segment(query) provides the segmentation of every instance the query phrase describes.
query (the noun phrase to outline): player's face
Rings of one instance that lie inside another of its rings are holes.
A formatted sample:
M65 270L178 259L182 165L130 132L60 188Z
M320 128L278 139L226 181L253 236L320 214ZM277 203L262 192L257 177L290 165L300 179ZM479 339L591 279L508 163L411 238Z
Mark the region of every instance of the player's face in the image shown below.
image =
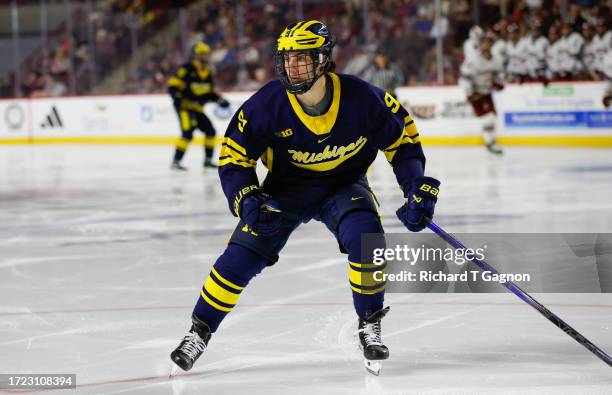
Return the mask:
M311 54L307 51L297 51L293 52L288 52L283 55L284 65L287 74L291 83L298 83L312 78L314 74L314 63Z

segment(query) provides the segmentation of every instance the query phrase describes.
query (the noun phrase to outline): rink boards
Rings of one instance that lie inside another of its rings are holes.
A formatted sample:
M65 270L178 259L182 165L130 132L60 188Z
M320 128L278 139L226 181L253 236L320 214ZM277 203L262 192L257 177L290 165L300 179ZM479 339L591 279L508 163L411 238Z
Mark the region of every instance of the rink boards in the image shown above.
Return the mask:
M180 126L168 95L152 95L93 96L0 100L0 143L44 143L53 142L173 144ZM494 95L497 111L497 127L500 143L510 145L582 146L612 147L612 111L606 111L601 102L606 84L599 82L582 82L577 83L555 83L545 87L540 84L510 85ZM397 90L398 99L411 113L416 120L424 142L428 144L473 145L482 143L481 132L482 120L475 117L462 89L457 86L423 86L419 87L402 87ZM223 95L232 103L231 111L224 111L214 104L207 104L205 111L212 121L219 135L224 131L231 115L253 92L227 92Z

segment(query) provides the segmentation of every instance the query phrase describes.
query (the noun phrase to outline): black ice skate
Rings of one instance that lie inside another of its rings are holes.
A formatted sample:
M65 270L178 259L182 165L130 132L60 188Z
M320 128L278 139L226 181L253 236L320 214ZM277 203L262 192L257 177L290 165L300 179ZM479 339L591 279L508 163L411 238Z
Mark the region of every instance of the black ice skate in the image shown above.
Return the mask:
M211 334L209 326L194 316L192 316L192 320L193 324L189 332L185 335L183 339L176 349L171 354L172 361L179 367L185 371L189 371L192 367L196 360L200 357L207 346L208 341L210 340ZM172 370L171 376L175 374L175 369Z
M360 319L358 328L359 342L359 348L364 352L364 360L367 371L375 375L379 375L382 365L382 361L389 358L389 349L383 344L381 336L381 320L389 311L391 307L387 307L373 313L364 320Z
M503 150L497 146L496 146L494 142L490 143L485 145L487 149L490 153L498 155L503 154Z
M182 165L177 161L173 161L171 165L171 169L174 170L183 171L187 171L188 169Z
M212 169L218 168L218 165L217 165L213 163L211 158L209 157L207 157L204 162L204 163L203 167L206 168L214 168Z

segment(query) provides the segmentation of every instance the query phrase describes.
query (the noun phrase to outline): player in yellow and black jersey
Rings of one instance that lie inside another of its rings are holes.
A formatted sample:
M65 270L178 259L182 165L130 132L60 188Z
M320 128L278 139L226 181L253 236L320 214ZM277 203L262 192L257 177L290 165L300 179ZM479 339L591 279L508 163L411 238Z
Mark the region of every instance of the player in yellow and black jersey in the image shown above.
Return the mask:
M200 42L193 46L191 60L180 67L175 75L168 80L168 91L172 98L174 106L178 116L181 130L181 137L176 144L176 148L171 167L178 170L187 170L180 163L193 136L194 129L198 129L205 134L204 144L205 152L204 167L217 167L212 161L216 132L211 122L203 111L203 106L208 102L217 102L221 108L228 108L230 103L215 92L211 69L207 62L210 48L207 44Z
M417 232L425 228L427 218L432 218L439 191L440 181L424 175L425 159L418 130L411 116L392 95L354 76L335 73L332 56L333 42L326 26L317 20L291 23L277 39L275 62L279 79L264 86L239 108L227 128L219 159L220 179L231 213L240 219L224 253L218 258L203 286L192 314L192 328L171 355L172 360L184 370L189 370L205 349L212 334L216 332L225 316L237 305L241 293L258 273L278 260L281 251L293 232L303 223L313 220L322 222L336 239L341 252L348 254L348 281L358 322L359 343L363 350L367 369L375 374L379 374L381 361L389 358L389 351L381 337L381 320L390 309L384 305L385 282L374 275L385 267L374 265L368 256L362 256L362 233L384 234L377 202L366 178L367 170L381 150L391 166L406 200L398 201L397 217L409 230ZM260 158L269 171L261 184L255 170Z

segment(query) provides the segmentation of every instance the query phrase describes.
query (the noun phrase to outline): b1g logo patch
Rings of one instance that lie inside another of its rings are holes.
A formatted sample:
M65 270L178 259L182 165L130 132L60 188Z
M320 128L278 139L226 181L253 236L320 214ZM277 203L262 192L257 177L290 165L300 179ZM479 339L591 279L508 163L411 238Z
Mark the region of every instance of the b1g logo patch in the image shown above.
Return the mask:
M288 128L279 132L275 133L275 136L282 138L287 138L293 135L293 132L291 128Z

